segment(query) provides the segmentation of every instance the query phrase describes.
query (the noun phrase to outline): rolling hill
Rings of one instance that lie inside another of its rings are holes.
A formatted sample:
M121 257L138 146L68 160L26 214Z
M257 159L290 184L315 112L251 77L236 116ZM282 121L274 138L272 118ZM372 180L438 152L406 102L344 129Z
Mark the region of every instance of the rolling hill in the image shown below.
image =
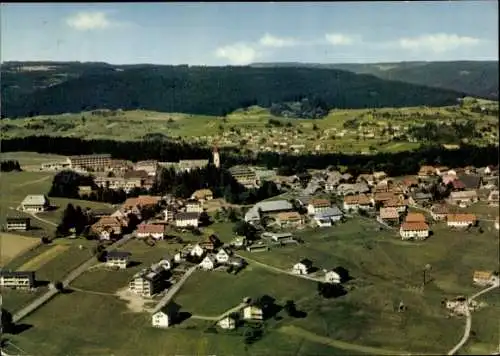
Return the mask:
M308 107L317 106L326 111L335 108L361 108L452 105L465 93L456 91L381 79L369 74L356 74L345 70L295 67L287 68L219 67L160 66L155 65L114 66L103 63L11 63L2 65L2 116L12 118L39 115L50 115L91 110L101 108L130 110L141 109L163 112L176 112L211 115L224 115L239 108L257 105L268 108L277 103L306 102Z

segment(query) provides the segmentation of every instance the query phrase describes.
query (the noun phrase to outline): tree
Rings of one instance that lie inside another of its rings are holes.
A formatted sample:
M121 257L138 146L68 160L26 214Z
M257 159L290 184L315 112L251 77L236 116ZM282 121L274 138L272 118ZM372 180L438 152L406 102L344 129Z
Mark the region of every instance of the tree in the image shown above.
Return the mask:
M244 221L239 221L234 225L233 230L237 235L246 237L249 240L253 240L255 239L257 230L250 224Z
M62 282L61 281L57 281L53 283L54 287L57 291L62 292L64 291L64 286Z
M295 316L297 311L296 308L295 303L291 300L287 300L285 304L284 309L286 311L287 315L293 317Z
M13 322L13 317L11 313L7 310L1 307L0 312L0 317L1 321L0 328L0 335L4 333L12 333L15 326Z

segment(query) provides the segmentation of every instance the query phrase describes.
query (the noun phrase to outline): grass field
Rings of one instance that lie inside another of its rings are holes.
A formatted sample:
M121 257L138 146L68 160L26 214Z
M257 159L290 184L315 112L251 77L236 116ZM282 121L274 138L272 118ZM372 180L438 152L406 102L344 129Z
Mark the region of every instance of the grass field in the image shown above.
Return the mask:
M34 271L38 270L51 260L55 258L60 254L64 252L69 249L69 246L59 245L54 245L54 246L35 257L31 259L24 264L18 268L18 271Z
M50 154L46 154L35 152L2 152L0 155L1 160L16 160L20 163L21 167L25 166L40 165L43 163L54 161L61 161L65 160L65 156Z
M41 242L38 239L15 234L7 233L0 233L0 266L4 266L8 264L12 259L21 254L29 250Z

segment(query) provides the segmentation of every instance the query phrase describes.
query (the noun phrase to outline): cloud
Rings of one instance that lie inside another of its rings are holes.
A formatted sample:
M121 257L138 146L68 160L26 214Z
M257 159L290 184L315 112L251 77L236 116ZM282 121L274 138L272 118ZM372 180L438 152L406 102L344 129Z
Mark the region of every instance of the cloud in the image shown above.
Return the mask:
M79 12L73 15L66 19L66 24L72 28L81 31L100 30L109 28L121 24L108 18L107 13L103 12L96 11L94 12Z
M266 47L275 47L279 48L286 47L291 47L296 46L300 44L296 39L290 38L282 38L276 37L268 33L267 33L259 40L259 44Z
M474 46L480 43L482 41L476 38L465 36L460 36L453 34L438 33L438 34L423 35L418 37L410 38L403 38L399 39L398 44L401 48L413 51L430 51L436 53L442 53L462 47L467 47Z
M349 45L353 44L356 40L357 39L355 36L351 36L339 33L330 33L325 35L325 38L328 43L335 46L344 45Z
M239 65L243 65L248 64L252 62L259 57L260 57L260 53L253 47L244 43L236 43L236 44L225 46L218 48L215 52L216 57L221 58L227 59L232 64Z

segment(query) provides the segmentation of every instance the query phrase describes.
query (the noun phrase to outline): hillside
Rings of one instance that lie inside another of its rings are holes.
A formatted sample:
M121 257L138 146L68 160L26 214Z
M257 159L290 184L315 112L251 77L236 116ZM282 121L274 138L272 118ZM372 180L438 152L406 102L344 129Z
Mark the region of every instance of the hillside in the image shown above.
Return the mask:
M2 77L6 72L8 80L2 82L2 116L10 118L86 111L101 108L131 110L139 109L163 112L177 112L210 115L224 115L239 108L254 105L269 108L274 104L301 102L300 107L310 111L319 107L324 114L334 108L362 108L424 106L442 106L455 104L457 99L465 95L460 92L415 85L406 83L383 80L371 75L362 75L340 70L329 70L310 68L200 67L142 65L132 66L111 66L104 63L51 65L45 63L42 71L30 62L31 70L19 69L20 65L9 63L2 66ZM66 79L54 80L65 75Z
M498 76L498 62L492 61L451 61L449 62L410 62L388 63L358 64L325 64L303 63L258 63L252 64L252 67L258 68L277 67L299 67L333 69L347 70L359 74L370 74L386 80L400 81L409 83L453 90L466 93L469 95L489 99L498 100L498 87L499 83Z

